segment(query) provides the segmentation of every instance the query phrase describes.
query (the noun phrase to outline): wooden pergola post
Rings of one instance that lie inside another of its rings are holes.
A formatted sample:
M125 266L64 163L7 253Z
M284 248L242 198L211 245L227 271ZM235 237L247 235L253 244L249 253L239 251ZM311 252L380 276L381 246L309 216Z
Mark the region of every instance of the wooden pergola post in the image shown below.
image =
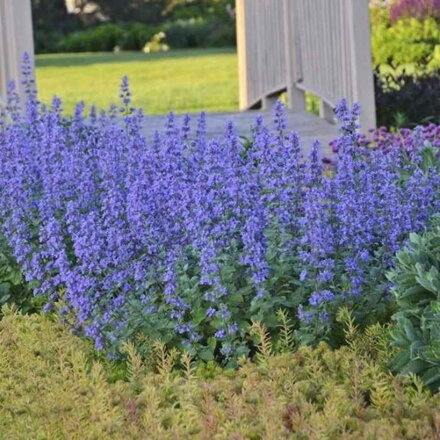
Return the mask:
M305 92L311 92L320 99L320 116L329 121L334 122L333 109L342 97L352 103L357 101L362 106L361 122L365 130L375 127L376 121L372 62L371 55L369 11L369 0L236 0L238 57L239 61L240 105L241 110L259 107L264 108L282 92L287 91L290 105L295 112L304 110Z
M21 68L23 56L26 51L29 54L32 64L34 59L33 30L32 25L31 0L0 0L0 105L5 103L8 82L12 80L16 83L17 89L21 95L22 91L21 78Z

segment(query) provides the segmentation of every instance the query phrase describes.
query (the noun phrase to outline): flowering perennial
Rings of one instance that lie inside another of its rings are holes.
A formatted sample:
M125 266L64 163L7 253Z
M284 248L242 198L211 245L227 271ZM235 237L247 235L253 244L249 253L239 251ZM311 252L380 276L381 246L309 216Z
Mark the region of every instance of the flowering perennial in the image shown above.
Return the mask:
M419 19L423 19L429 17L440 19L440 0L398 0L391 4L390 10L390 14L392 22L395 22L403 18L409 18L413 17Z
M280 307L290 311L304 342L331 336L336 309L343 303L368 312L386 301L388 288L382 276L408 232L423 229L431 212L439 210L439 178L435 160L427 161L431 150L415 141L411 157L402 149L370 149L362 146L357 131L358 107L349 108L343 100L336 111L342 125L342 134L336 142L338 157L333 168L322 165L319 142L315 142L308 158L304 158L297 134L287 132L282 104L274 106L274 130L264 126L260 118L256 120L250 145L243 144L232 123L227 124L223 138L209 138L206 133L206 117L201 113L195 131L188 116L180 127L170 113L163 132L157 132L150 143L141 133L145 121L141 110L132 108L127 78L122 81L120 105L98 114L93 108L86 118L84 103L78 104L71 119L63 115L61 101L55 97L49 109L38 103L31 75L26 70L24 84L28 96L22 113L14 87L11 83L6 113L0 128L0 227L27 279L38 283L37 294L47 295L47 310L54 308L75 330L93 339L97 347L114 354L123 341L130 339L146 346L145 338L159 338L171 345L183 346L202 359L231 359L249 352L247 330L251 319L260 319L273 330L275 313Z
M378 148L385 152L389 151L396 148L402 149L405 153L410 155L414 152L425 146L434 147L437 151L438 156L440 153L440 125L432 123L423 126L419 126L414 129L402 128L394 132L385 127L369 130L368 134L360 134L358 144L364 147ZM330 144L334 153L338 152L338 140L333 140ZM331 163L331 159L327 158L325 159Z
M416 150L423 144L430 145L436 148L440 151L440 125L432 123L425 126L417 127L417 136L413 130L405 128L399 130L395 133L392 133L384 127L382 127L377 130L373 131L368 142L372 143L379 148L387 150L391 148L398 147L402 148L409 152Z

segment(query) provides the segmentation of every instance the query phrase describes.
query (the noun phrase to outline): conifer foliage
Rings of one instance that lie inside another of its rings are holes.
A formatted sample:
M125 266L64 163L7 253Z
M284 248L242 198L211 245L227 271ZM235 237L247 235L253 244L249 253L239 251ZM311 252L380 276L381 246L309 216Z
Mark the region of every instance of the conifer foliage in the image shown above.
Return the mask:
M261 323L254 328L263 337L257 363L242 359L237 370L225 370L211 362L197 366L187 353L169 352L159 343L153 349L151 362L142 361L131 344L123 348L127 355L126 368L117 370L114 363L96 359L89 344L72 334L64 327L41 315L22 316L10 309L4 309L5 316L0 323L0 436L10 439L134 439L169 440L176 439L277 439L299 439L316 440L324 438L339 439L423 440L439 438L440 432L440 394L431 395L416 376L395 377L386 369L394 351L389 348L388 329L377 325L360 332L346 311L339 314L346 331L348 345L333 352L324 342L316 348L303 347L280 351L266 336L267 331Z

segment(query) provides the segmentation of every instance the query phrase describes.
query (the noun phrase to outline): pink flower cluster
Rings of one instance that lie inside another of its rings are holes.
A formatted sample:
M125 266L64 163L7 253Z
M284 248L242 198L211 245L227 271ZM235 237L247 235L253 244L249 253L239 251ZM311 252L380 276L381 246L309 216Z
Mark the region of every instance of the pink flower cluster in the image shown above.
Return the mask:
M390 11L391 21L394 23L399 20L403 18L407 18L414 17L420 19L431 17L436 19L440 19L440 0L398 0L391 5Z

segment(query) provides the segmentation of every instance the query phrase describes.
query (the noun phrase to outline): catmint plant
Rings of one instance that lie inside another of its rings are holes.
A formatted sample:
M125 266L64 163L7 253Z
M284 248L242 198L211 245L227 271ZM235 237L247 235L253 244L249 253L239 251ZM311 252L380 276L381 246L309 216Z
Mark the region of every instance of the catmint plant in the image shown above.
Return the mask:
M276 312L283 307L295 322L299 340L306 343L325 339L338 343L338 327L335 318L339 306L350 306L361 322L375 321L385 314L390 297L384 274L409 232L423 229L430 214L439 210L439 167L432 147L424 139L438 140L434 127L405 134L404 138L381 131L377 138L380 148L373 148L358 132L359 107L341 101L335 112L342 124L340 137L334 143L337 154L331 165L323 163L319 141L304 155L297 134L288 131L281 102L274 107L274 128L265 126L260 117L256 122L251 143L243 145L232 122L226 125L223 137L209 137L206 131L206 115L201 114L195 125L188 115L180 125L173 114L168 115L163 131L157 131L150 142L141 132L146 121L142 111L132 106L128 78L122 80L119 105L111 106L108 111L87 110L84 102L77 105L72 116L64 115L59 97L47 107L38 101L28 62L24 69L25 102L20 104L14 86L10 84L4 121L0 126L0 230L27 279L36 285L35 293L46 298L46 310L56 310L67 326L93 340L97 348L117 357L122 343L130 339L141 347L155 339L185 349L199 359L231 362L254 349L248 333L252 320L260 320L275 334L277 327Z

